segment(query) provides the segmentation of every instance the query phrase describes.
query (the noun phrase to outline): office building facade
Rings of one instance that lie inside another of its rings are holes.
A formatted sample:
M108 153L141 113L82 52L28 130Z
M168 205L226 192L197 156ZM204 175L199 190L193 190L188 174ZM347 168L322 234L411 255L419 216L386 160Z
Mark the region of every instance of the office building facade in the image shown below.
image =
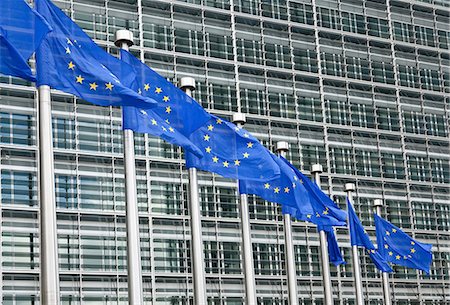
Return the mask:
M288 159L308 175L313 164L323 164L321 187L345 209L344 183L356 183L355 210L373 238L373 200L384 199L383 216L419 240L433 245L433 260L430 277L412 269L397 267L390 277L393 304L450 304L450 160L449 147L450 93L450 5L448 0L174 0L69 0L55 2L98 43L114 55L119 53L113 42L115 31L126 28L134 32L135 44L130 50L159 73L176 83L184 76L194 77L198 86L193 96L208 110L229 119L238 109L247 115L246 128L273 150L277 141L289 141ZM56 90L52 95L52 113L54 145L60 289L62 304L127 304L125 204L121 108L94 106ZM1 224L0 295L4 305L39 304L39 235L38 156L36 90L32 84L10 77L0 76ZM135 145L144 302L156 305L183 305L192 303L192 285L187 175L181 150L149 135L135 134ZM237 185L235 181L199 171L199 184L208 304L242 305L245 298ZM282 216L278 206L254 196L249 197L254 266L258 304L287 305L287 295ZM314 226L296 221L293 226L299 304L323 304L323 295L318 234ZM331 267L334 304L354 304L354 293L348 232L341 227L336 231L347 265ZM361 249L361 266L366 304L382 304L382 290L380 274Z

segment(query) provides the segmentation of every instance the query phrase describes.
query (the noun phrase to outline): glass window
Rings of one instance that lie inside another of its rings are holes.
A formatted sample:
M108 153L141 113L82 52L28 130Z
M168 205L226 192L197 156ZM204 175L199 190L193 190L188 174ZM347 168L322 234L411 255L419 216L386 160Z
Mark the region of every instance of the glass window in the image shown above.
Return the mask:
M29 146L31 145L35 145L36 141L35 135L36 129L35 124L36 124L34 116L27 114L10 113L6 112L0 112L0 143L8 144L25 145Z
M318 8L317 11L318 16L317 17L319 26L333 29L340 30L340 22L339 11L332 9L322 8Z
M38 201L37 184L37 180L36 173L32 172L21 171L11 170L1 170L1 183L2 205L14 205L33 206L37 205Z
M355 14L354 13L342 12L342 28L344 31L362 34L366 34L365 25L365 19L363 15Z
M377 106L376 109L378 128L380 129L394 131L400 131L399 116L398 111L394 108Z
M388 21L386 20L373 17L367 17L368 34L372 36L374 36L388 39L389 37L389 28Z
M332 173L343 174L347 174L354 175L354 168L355 164L353 158L354 154L353 154L351 149L347 148L330 147L329 150L330 150L331 168Z
M326 100L325 102L326 106L327 120L328 123L344 125L350 125L350 112L349 105L347 101L342 101Z
M382 170L384 177L388 178L401 179L405 179L405 170L403 161L403 156L400 154L383 152L381 155L382 159Z
M204 55L204 43L203 32L195 30L189 30L176 28L175 31L175 51L185 53L196 55Z
M292 22L296 22L304 24L313 25L314 23L313 15L312 6L307 4L290 1L290 10L291 20Z
M299 114L298 117L301 120L305 120L318 122L322 122L322 117L323 119L322 112L321 102L320 98L308 97L304 97L301 96L297 97L297 106Z

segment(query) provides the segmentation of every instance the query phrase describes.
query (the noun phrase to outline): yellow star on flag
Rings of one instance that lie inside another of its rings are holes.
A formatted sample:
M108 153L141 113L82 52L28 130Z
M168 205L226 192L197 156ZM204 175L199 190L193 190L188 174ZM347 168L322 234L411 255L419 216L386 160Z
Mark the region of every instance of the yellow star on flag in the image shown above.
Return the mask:
M388 252L389 256L393 256L393 252L391 251Z
M246 151L244 154L243 152L243 157L246 158L250 157L249 156L249 155Z
M413 248L412 247L410 251L412 252L410 253L415 253L417 251Z
M415 245L415 242L411 241L411 245Z
M107 83L105 84L106 90L108 90L112 91L112 90L114 86L110 81L109 83Z
M68 69L74 70L75 66L71 60L68 65Z
M392 230L393 233L396 233L397 231L394 227Z
M169 114L172 112L170 111L172 111L170 106L167 106L165 112Z
M325 210L324 212L323 210L323 215L328 215L329 214L327 210Z
M310 215L309 213L307 216L308 219L311 219L312 217L311 213Z
M280 190L278 187L275 187L274 189L274 193L277 193L278 194Z
M400 260L401 256L400 255L396 255L395 259L396 258L398 260Z
M209 130L207 131L212 131L214 128L214 126L210 124L211 125L208 125L207 129Z
M230 164L226 161L223 162L223 167L228 167L229 165Z
M163 99L164 102L169 102L170 98L168 96L164 96Z
M218 118L216 121L216 124L222 124L223 121L222 120Z
M388 231L386 231L386 235L390 235L390 232Z
M217 163L219 159L215 156L215 157L212 158L213 162L216 163Z
M144 90L147 91L150 89L150 85L148 83L144 85Z
M166 132L168 130L163 126L162 125L162 130Z
M170 127L169 126L169 131L173 133L174 133L174 128Z
M155 92L155 93L160 94L162 91L163 90L159 87L156 87Z
M252 148L253 147L253 143L252 142L248 142L247 144L247 148Z
M205 148L205 150L207 153L211 153L211 146L210 148L209 146Z
M289 193L290 190L289 187L285 187L284 190L285 193Z
M157 125L157 121L154 119L151 120L152 124L153 125Z
M384 249L386 249L390 248L389 247L386 243L384 247L386 248Z
M209 141L210 137L210 136L206 134L205 136L204 134L204 141Z
M90 91L91 90L97 91L96 90L98 86L95 82L93 83L89 83L90 87Z
M66 52L65 53L67 54L71 54L71 51L69 47L67 47L65 48Z
M265 189L269 189L270 188L270 184L269 183L265 183L264 186Z
M80 75L76 77L76 83L78 83L82 84L84 80L84 78Z
M240 160L235 160L234 163L235 166L240 166Z

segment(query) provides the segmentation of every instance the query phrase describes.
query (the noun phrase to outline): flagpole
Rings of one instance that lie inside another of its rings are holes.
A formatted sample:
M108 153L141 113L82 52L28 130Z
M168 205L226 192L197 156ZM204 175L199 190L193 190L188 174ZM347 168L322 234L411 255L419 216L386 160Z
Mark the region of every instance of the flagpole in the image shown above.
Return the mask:
M329 263L330 265L327 246L327 238L325 230L319 230L320 251L321 257L322 270L322 274L324 289L324 305L333 305L332 291L331 287L331 277ZM314 176L314 179L318 187L320 188L320 175L323 171L323 168L321 164L313 164L312 167L311 172Z
M249 215L248 204L248 199L246 194L240 194L240 207L241 229L242 241L243 263L245 286L246 300L245 304L249 305L253 304L257 304L255 279L251 235ZM233 121L238 127L242 127L246 123L246 118L245 114L239 112L233 114Z
M293 239L292 234L292 229L291 216L285 213L283 221L284 227L285 251L285 258L287 279L288 285L289 305L298 305L297 283L296 270ZM280 141L276 143L276 150L279 155L285 158L286 154L289 149L289 143L285 141Z
M389 273L385 272L382 272L383 293L384 305L391 305L390 287L389 280ZM381 217L381 212L383 204L383 200L381 199L375 199L374 201L374 205L376 209L376 214Z
M359 256L358 249L358 245L352 245L352 255L354 279L355 284L356 298L356 305L364 305L363 294L362 281ZM355 183L346 183L344 188L347 193L347 197L351 205L353 205L353 196L352 192L356 191Z
M197 169L195 168L189 168L188 172L189 174L189 203L191 234L191 254L192 270L194 299L194 305L203 305L207 304L204 259L203 243L201 227L201 218L199 196L198 186ZM192 93L195 89L195 80L191 77L183 77L180 81L180 87L188 96L192 96Z
M60 304L59 281L58 250L57 237L56 214L55 186L54 175L54 159L52 129L51 104L51 96L50 87L46 85L40 85L38 90L39 150L39 183L40 205L40 292L41 305L56 305Z
M127 129L123 131L125 182L126 204L126 220L127 254L128 291L128 304L133 305L139 305L143 304L142 278L140 244L139 220L137 200L135 160L134 141L134 135L132 130ZM127 51L133 43L133 33L128 30L117 30L116 35L115 46Z

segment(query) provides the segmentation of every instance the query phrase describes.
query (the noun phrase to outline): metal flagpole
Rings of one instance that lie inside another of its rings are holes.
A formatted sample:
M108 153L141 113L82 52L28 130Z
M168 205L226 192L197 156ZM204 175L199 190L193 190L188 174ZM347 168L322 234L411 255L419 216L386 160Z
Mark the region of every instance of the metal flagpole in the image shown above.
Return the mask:
M137 202L135 159L134 142L133 130L123 130L124 144L124 157L125 179L126 207L127 250L128 295L128 304L133 305L139 305L143 304L142 276L141 265L140 243L139 226L139 220ZM129 47L133 44L133 33L128 30L118 30L116 33L115 45L123 49L128 51Z
M329 258L327 246L327 241L326 232L323 230L319 230L320 252L321 256L322 274L324 289L324 305L332 305L333 303L331 285L331 279L329 263ZM320 189L320 175L323 171L323 168L321 164L313 164L312 167L311 172L314 176L315 182Z
M39 145L39 183L40 205L40 290L41 305L56 305L60 304L59 289L58 250L57 239L56 216L55 184L54 177L54 163L51 110L51 98L50 87L46 85L41 85L38 89Z
M298 305L297 283L296 270L293 241L292 234L292 229L291 216L285 213L283 221L284 227L285 249L286 255L285 253L286 268L288 287L289 305ZM289 149L289 143L285 141L280 141L276 143L276 150L279 155L286 158L286 154Z
M360 265L358 249L358 245L354 245L353 247L352 245L352 255L353 269L355 286L356 296L356 304L359 305L364 305L363 294L362 281ZM353 204L353 196L352 191L353 193L356 189L355 184L353 183L346 183L345 186L345 192L347 192L347 196L350 203L351 204Z
M188 170L189 176L189 207L190 215L191 237L191 255L193 279L194 305L203 305L207 304L206 289L204 259L203 243L201 227L201 218L199 197L197 173L197 168L191 168ZM183 77L180 81L180 87L188 96L192 96L192 91L195 90L195 80L191 77Z
M242 245L243 258L244 276L245 283L246 303L244 304L250 305L257 304L255 279L253 259L250 224L248 206L248 199L246 194L240 194L240 213L241 223ZM238 127L242 127L245 124L246 120L245 114L239 112L233 114L233 121Z
M385 272L382 272L383 293L384 304L387 305L391 305L390 291L389 278L389 273ZM376 209L376 214L381 217L381 212L383 204L383 200L381 199L375 199L374 201L374 205Z

